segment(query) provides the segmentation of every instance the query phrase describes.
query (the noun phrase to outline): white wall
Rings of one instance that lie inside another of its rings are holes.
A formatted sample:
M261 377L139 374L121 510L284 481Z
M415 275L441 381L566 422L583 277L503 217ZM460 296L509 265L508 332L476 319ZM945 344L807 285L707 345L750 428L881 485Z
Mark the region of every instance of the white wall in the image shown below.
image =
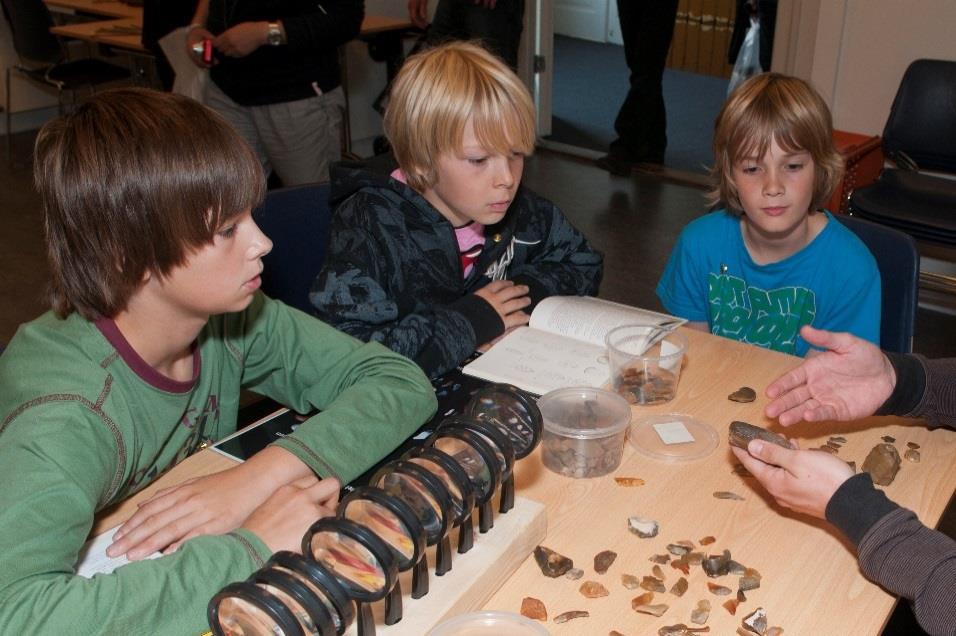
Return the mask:
M774 69L800 76L811 81L829 103L837 129L867 134L881 134L903 72L912 61L923 58L956 60L956 3L952 0L920 0L916 3L905 0L782 0L774 52Z

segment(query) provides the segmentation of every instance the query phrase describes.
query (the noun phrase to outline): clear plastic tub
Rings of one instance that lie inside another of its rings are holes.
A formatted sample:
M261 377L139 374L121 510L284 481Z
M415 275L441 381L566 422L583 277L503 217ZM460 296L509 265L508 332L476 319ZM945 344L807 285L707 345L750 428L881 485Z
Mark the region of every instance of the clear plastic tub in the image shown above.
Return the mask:
M548 630L537 622L515 613L496 611L483 611L460 615L445 621L428 632L427 636L549 636Z
M542 459L545 466L556 473L575 478L588 478L602 476L615 470L621 462L624 442L631 417L631 409L626 400L616 393L602 389L587 387L573 387L555 390L541 397L538 402L543 418L542 449Z

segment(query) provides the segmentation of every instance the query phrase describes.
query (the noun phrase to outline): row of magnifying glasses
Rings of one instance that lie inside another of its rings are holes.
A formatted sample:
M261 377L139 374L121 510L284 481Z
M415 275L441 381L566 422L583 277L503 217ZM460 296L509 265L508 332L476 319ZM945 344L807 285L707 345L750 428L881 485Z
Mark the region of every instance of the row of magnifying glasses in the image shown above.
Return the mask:
M384 599L384 623L389 626L402 620L402 591L398 573L412 570L411 597L416 600L428 594L430 577L425 548L435 546L435 576L442 576L452 569L451 531L458 529L457 553L466 554L475 544L473 513L477 508L479 534L493 529L495 493L499 493L498 513L507 513L514 505L514 463L532 452L541 438L542 418L534 399L511 385L491 384L475 393L461 415L446 417L422 443L375 472L367 485L352 490L339 503L336 516L317 520L302 538L301 554L280 551L246 580L225 586L208 604L208 620L216 636L282 635L287 636L341 636L357 620L357 636L373 636L376 628L370 605Z

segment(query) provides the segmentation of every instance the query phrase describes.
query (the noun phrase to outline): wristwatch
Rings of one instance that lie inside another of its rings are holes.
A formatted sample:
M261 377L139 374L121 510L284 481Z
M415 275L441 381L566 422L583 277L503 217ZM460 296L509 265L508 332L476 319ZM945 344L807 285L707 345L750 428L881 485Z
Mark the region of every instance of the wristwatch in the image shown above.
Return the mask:
M269 22L267 30L267 44L271 46L278 46L285 43L282 30L278 22Z

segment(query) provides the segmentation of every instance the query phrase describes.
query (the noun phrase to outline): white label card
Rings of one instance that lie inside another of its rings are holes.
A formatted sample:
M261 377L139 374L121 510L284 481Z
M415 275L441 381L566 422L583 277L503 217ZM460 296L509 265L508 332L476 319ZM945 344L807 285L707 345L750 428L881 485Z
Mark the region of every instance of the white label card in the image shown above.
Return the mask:
M663 443L667 445L686 443L693 443L695 439L685 426L684 424L678 421L655 424L653 426L655 430Z

